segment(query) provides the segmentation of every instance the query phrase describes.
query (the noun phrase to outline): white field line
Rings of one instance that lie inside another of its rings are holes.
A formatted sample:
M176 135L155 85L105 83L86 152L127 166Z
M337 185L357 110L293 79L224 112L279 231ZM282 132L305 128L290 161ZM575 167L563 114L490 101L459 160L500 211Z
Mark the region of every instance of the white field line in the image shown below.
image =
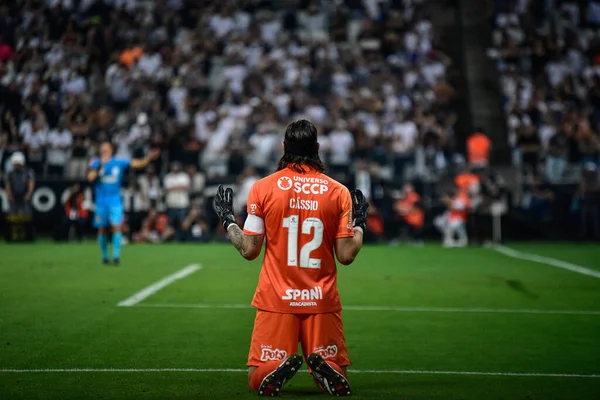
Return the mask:
M380 311L403 312L418 312L461 313L495 313L518 314L537 314L560 315L600 315L600 311L592 310L553 310L531 309L513 309L491 308L448 308L426 307L397 307L375 306L344 306L342 310L349 311ZM242 304L188 304L178 303L168 304L144 303L135 307L160 308L186 308L209 309L253 309L252 305Z
M135 305L147 298L156 293L177 280L182 279L202 268L200 264L193 264L187 266L179 271L167 276L151 285L145 288L126 299L118 303L118 306L123 307L130 307Z
M492 247L495 251L513 258L535 262L571 271L577 273L597 278L600 278L600 271L593 270L579 265L548 257L538 255L515 250L501 245Z
M146 369L130 368L76 368L68 369L65 368L61 369L0 369L0 373L119 373L123 372L132 373L182 372L186 373L247 373L247 369L221 368L152 368ZM462 375L485 376L501 376L524 377L547 377L554 378L558 377L573 378L600 378L600 374L577 374L555 373L528 373L506 372L488 372L458 371L394 370L348 370L353 374L408 374L431 375Z

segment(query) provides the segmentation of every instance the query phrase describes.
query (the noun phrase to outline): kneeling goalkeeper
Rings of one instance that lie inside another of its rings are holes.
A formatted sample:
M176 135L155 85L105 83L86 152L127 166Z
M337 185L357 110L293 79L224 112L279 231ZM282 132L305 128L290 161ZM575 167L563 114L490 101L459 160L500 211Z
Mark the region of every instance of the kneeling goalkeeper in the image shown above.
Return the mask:
M234 221L232 190L220 187L214 201L214 207L230 237L233 244L244 258L252 260L259 256L265 236L267 245L258 285L252 304L257 309L248 361L250 387L261 396L277 396L302 365L304 356L312 375L320 388L332 395L345 396L352 394L345 369L349 364L341 316L341 304L337 287L337 269L335 258L343 265L351 265L361 248L369 203L360 191L349 192L344 186L323 174L324 168L318 154L317 132L313 124L304 119L288 124L283 145L283 155L279 163L277 172L255 183L251 189L247 203L248 216L242 231ZM300 341L303 355L296 354Z

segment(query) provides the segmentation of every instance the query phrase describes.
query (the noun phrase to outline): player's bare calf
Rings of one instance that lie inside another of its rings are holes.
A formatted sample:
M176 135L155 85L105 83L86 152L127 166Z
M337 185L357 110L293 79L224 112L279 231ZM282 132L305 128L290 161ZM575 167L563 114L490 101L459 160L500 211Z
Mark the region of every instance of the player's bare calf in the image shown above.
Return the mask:
M349 383L346 377L337 371L324 360L323 357L316 353L312 353L307 358L307 363L313 376L323 390L334 396L351 396L351 391Z
M264 378L258 389L258 395L264 397L274 397L279 395L285 383L293 378L303 364L302 356L298 354L294 354L285 360L271 373Z

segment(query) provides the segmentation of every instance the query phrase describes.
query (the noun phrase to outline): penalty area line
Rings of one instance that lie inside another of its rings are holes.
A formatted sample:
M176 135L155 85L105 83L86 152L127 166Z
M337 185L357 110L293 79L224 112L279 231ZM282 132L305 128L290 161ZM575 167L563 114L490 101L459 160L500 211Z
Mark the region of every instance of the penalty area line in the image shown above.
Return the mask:
M343 311L399 312L416 313L463 313L516 314L566 315L600 315L600 310L554 310L532 309L483 308L455 308L433 307L404 307L382 306L350 306L343 306ZM204 309L255 309L251 305L245 304L211 304L207 303L193 304L189 304L175 303L171 304L149 303L137 304L136 307L155 308L181 308Z
M582 266L564 261L549 257L542 256L531 253L524 252L516 250L500 245L496 246L493 246L492 249L497 252L512 258L534 262L547 265L577 273L597 278L600 278L600 271L593 270Z
M247 373L247 369L229 368L151 368L145 369L131 368L61 368L59 369L0 369L0 373L107 373L158 373L162 372L189 373ZM409 370L348 370L352 374L395 374L399 375L404 374L433 375L461 375L484 376L536 377L563 378L600 378L600 374L580 374L558 373L528 373L506 372L487 372L463 371Z
M199 264L192 264L172 274L167 276L147 287L138 292L126 299L118 303L117 306L122 307L129 307L134 306L154 294L176 281L185 278L203 267Z

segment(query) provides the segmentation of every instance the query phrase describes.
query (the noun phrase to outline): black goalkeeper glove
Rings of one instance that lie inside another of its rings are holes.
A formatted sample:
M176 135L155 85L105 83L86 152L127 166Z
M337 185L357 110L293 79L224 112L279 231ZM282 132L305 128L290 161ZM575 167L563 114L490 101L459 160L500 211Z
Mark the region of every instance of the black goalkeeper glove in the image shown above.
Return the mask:
M352 200L354 223L354 227L360 227L365 233L366 227L369 205L368 201L360 190L356 189L356 190L351 191L351 196Z
M219 185L217 193L213 201L213 207L216 213L220 219L222 223L225 230L232 224L236 224L233 208L233 190L230 188L224 189L223 185Z

